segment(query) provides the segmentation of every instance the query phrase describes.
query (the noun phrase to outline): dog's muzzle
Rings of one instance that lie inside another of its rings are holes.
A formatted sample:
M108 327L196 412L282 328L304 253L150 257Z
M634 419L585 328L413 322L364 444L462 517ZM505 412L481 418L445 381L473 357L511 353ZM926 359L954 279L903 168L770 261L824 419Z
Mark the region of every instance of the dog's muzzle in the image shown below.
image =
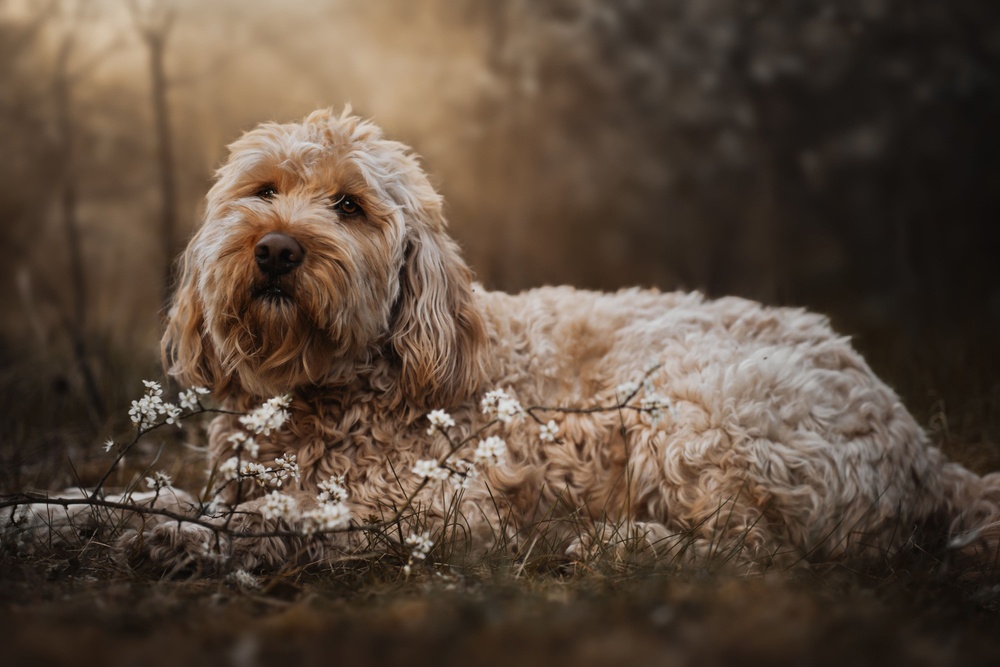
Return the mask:
M287 234L276 232L271 232L262 237L257 243L254 249L255 261L262 278L259 284L253 291L253 297L270 300L287 301L292 299L292 282L290 274L303 262L305 251L296 239Z

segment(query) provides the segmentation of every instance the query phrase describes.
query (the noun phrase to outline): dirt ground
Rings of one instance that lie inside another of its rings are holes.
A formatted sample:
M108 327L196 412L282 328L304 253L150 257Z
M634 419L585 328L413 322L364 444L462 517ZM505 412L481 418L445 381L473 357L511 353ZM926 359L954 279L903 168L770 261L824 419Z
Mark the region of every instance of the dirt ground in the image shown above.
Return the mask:
M899 564L899 570L862 573L836 568L749 577L706 570L609 574L561 569L510 576L455 572L430 566L416 570L409 580L387 568L361 568L260 579L261 588L247 590L225 580L163 581L115 568L113 564L86 565L68 553L42 560L6 556L0 578L0 633L5 665L255 665L262 664L495 665L736 665L749 664L832 665L991 665L1000 659L1000 586L956 581L925 563Z

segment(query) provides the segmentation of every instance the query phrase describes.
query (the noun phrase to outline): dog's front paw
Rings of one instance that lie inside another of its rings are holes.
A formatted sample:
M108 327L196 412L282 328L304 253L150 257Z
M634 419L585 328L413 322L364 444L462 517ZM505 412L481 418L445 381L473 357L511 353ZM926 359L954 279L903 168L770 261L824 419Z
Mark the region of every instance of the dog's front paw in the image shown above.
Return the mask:
M147 566L163 572L170 576L195 576L214 573L222 569L222 565L231 558L231 541L225 534L208 526L192 523L171 523L159 524L146 532L128 531L118 540L118 551L135 567Z

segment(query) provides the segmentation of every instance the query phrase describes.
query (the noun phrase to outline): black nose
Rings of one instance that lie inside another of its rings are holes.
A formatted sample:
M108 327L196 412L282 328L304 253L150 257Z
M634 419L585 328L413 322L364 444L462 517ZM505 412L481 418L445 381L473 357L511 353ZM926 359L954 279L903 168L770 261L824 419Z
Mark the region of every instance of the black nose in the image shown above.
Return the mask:
M277 277L288 273L302 263L304 252L300 244L292 237L283 233L273 232L267 234L258 241L254 251L257 265L261 272L270 277Z

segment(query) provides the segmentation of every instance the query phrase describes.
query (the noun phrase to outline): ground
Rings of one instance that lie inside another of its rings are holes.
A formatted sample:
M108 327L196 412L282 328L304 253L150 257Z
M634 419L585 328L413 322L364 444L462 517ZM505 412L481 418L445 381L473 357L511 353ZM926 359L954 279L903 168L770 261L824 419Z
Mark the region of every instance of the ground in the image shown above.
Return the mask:
M645 574L631 577L534 575L520 579L469 579L423 574L407 581L343 583L342 576L289 577L261 591L245 592L221 581L151 581L129 576L96 579L68 564L65 570L19 572L16 581L4 576L0 630L7 665L258 664L366 664L419 666L425 664L541 665L674 664L711 665L770 664L828 665L851 664L965 665L994 664L1000 657L995 598L925 580L883 584L841 571L745 579L704 573Z

